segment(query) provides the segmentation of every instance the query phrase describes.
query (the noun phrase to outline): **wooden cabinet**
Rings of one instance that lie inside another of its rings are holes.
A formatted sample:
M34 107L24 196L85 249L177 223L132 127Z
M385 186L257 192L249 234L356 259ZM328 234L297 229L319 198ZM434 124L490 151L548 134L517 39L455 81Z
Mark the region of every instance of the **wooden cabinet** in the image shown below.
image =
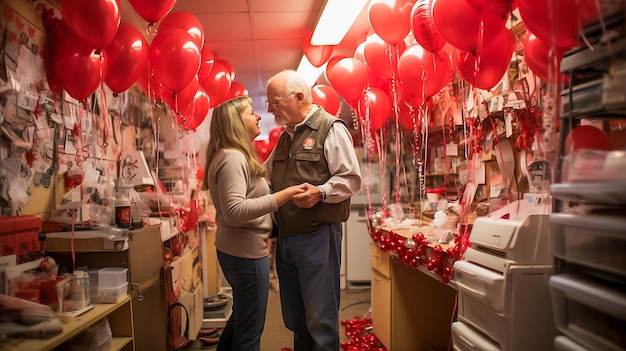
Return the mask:
M46 351L54 349L104 318L108 318L113 338L112 343L112 350L129 351L135 350L131 300L129 295L121 301L115 304L99 304L87 312L75 318L69 323L63 325L63 332L51 338L45 339L25 339L21 341L16 341L8 340L4 345L0 346L0 350L15 350Z
M372 320L373 330L379 341L389 350L413 350L448 349L451 334L450 329L455 309L456 291L452 285L443 284L439 277L421 267L414 269L407 267L388 253L381 252L377 244L372 244Z
M375 334L381 343L387 345L391 345L391 286L390 263L389 253L382 252L377 244L371 243L371 255L372 277L371 285L372 303L372 323Z
M133 314L132 321L134 328L136 350L161 350L166 348L167 323L164 278L164 266L162 252L162 244L159 226L149 226L129 232L128 249L123 251L115 250L75 251L75 267L86 266L90 269L108 267L119 267L128 268L129 295L132 300ZM62 265L72 267L72 252L48 252Z

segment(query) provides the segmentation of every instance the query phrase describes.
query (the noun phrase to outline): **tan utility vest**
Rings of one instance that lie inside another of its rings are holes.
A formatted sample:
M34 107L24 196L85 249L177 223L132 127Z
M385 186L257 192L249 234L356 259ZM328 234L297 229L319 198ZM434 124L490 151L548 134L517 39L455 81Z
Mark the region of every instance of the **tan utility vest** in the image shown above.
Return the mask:
M304 124L298 127L291 142L288 133L283 133L276 146L271 180L273 192L278 191L290 186L307 182L313 185L319 185L325 183L331 176L324 154L324 142L332 125L337 122L344 123L341 119L336 118L319 108ZM310 233L318 230L329 223L342 222L348 219L349 213L350 200L348 199L340 203L331 204L319 202L311 208L299 208L290 201L278 209L275 217L278 224L279 236L287 236Z

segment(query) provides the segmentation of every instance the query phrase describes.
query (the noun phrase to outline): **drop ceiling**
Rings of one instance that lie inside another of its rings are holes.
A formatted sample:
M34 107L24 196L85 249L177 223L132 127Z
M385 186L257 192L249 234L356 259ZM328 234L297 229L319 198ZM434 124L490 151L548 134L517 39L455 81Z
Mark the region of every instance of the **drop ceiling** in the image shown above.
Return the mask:
M186 11L196 16L204 26L205 44L215 56L231 63L235 72L235 79L246 87L253 102L253 107L262 117L261 125L262 135L267 135L274 126L273 116L268 114L264 103L266 82L273 75L284 69L296 69L303 54L302 50L304 38L313 30L326 2L325 0L212 0L208 1L190 0L178 0L172 11ZM364 41L369 30L366 6L346 37L333 51L333 55L345 55L352 56L358 44ZM140 18L129 5L128 0L123 0L122 5L123 21L128 22L145 31L148 24Z

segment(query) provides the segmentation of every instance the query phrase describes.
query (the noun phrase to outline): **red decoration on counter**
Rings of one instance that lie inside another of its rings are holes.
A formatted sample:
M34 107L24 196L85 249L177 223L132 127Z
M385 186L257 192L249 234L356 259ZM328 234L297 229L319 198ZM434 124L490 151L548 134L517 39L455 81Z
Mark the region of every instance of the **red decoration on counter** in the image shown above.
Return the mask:
M415 269L420 265L426 266L426 268L441 277L443 283L447 284L454 275L453 266L454 262L462 258L462 256L469 244L469 239L468 235L463 233L455 235L454 240L455 245L450 247L444 252L442 245L434 245L429 255L425 249L429 247L427 238L420 232L413 235L411 239L407 239L393 231L388 231L376 230L369 233L374 242L378 243L381 251L393 253L402 263L411 268Z

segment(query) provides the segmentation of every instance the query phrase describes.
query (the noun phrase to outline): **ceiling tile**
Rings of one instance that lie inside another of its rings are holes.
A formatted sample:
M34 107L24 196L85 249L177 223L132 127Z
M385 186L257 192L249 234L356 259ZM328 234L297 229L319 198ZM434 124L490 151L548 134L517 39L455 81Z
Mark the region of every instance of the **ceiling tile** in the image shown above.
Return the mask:
M299 38L301 41L309 32L316 14L311 12L293 12L286 16L285 13L271 12L255 12L252 17L254 34L254 38L263 40L264 39Z
M202 22L205 35L205 41L233 41L250 39L252 38L252 34L249 17L248 13L242 13L228 13L212 14L204 13L196 14L196 17Z
M207 0L203 1L193 0L178 0L176 5L172 11L186 11L197 15L203 13L213 13L244 12L248 12L248 0L231 0L225 1Z

